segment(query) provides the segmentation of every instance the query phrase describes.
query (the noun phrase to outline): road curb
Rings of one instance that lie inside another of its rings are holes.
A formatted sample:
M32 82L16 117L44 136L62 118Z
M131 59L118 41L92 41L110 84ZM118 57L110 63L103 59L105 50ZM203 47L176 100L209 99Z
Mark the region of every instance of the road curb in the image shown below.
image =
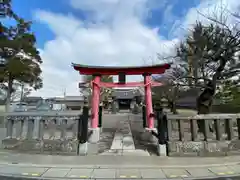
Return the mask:
M240 165L240 156L221 158L222 159L216 158L185 158L179 157L181 158L163 157L165 158L159 157L154 157L148 156L140 157L114 156L106 162L106 158L111 158L108 156L92 156L88 158L87 156L79 156L69 157L63 156L46 155L48 156L40 155L36 155L20 154L22 153L15 154L7 152L0 152L0 166L7 165L23 167L29 166L34 167L49 167L62 168L67 167L67 168L71 167L78 168L90 168L94 167L101 168L114 168L118 167L125 168L176 168L202 167L230 166L233 165ZM26 162L24 157L21 161L17 158L22 156L26 156ZM40 163L36 163L39 161L28 160L31 159L36 159L34 158L40 159ZM77 160L73 163L70 162L77 157ZM47 160L48 159L53 159L53 162ZM44 163L44 158L46 158L46 163ZM59 158L61 160L61 156L62 157L62 161L59 161ZM56 158L58 161L55 161Z
M0 160L0 166L6 166L23 167L30 167L28 166L35 167L56 168L90 168L113 169L119 168L126 169L131 168L144 169L148 169L167 168L175 168L173 169L182 168L197 168L197 167L201 168L218 167L223 166L227 166L240 165L240 163L239 162L235 162L220 164L211 164L193 165L155 165L151 166L145 165L147 166L141 165L118 165L120 164L116 165L75 165L67 164L69 165L50 164L39 164L21 163L17 163L1 162Z

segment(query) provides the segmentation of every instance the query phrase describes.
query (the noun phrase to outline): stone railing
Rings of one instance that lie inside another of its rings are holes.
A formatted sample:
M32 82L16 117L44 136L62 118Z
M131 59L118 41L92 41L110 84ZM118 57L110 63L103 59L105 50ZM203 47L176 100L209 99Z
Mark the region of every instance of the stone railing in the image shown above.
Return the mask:
M5 114L7 121L6 138L2 141L4 148L8 149L24 151L30 151L42 153L46 152L57 153L74 153L77 151L78 139L77 140L78 123L81 113L80 111L31 111L27 112L13 112Z
M207 115L186 116L174 115L167 115L166 131L167 137L167 150L169 156L222 156L240 154L240 114L209 114ZM201 127L202 131L199 132L199 124Z

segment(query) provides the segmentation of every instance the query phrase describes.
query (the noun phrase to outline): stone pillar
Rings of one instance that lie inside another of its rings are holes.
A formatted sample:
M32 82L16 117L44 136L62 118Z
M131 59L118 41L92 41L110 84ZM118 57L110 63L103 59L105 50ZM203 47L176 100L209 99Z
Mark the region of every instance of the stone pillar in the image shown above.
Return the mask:
M34 119L31 117L28 118L27 134L27 140L32 140L33 138L34 124Z
M66 139L67 131L67 119L62 119L61 128L61 140L65 140Z
M116 107L116 112L119 112L120 111L119 107L119 103L116 99L115 101Z
M151 85L151 75L149 74L144 74L144 78L145 92L145 96L146 108L146 112L147 126L149 129L153 129L154 127L154 118L150 115L153 114L152 100Z
M41 118L40 118L39 122L40 121L39 131L38 138L41 140L43 140L44 136L45 128L45 120Z
M17 139L21 139L22 137L23 128L24 120L21 119L16 122L17 123L16 126L17 126L16 129L16 137Z
M135 104L134 100L131 100L130 105L130 112L132 112L134 108L134 102Z
M13 125L14 123L12 119L8 118L8 120L6 117L7 121L7 126L6 139L11 139L13 134Z
M136 102L136 100L134 100L132 101L133 105L132 112L134 114L138 114L139 112L139 108Z
M76 140L77 139L78 131L78 118L74 118L73 120L73 118L69 118L68 120L67 118L67 121L71 120L72 124L71 123L72 131L72 139ZM67 126L70 126L68 124L67 122Z
M40 138L39 134L40 136L40 121L41 117L36 117L35 116L34 120L33 124L34 122L33 129L33 139L35 140L39 140Z
M112 98L112 103L111 104L112 108L111 106L112 112L112 114L116 114L117 112L117 103L115 98Z

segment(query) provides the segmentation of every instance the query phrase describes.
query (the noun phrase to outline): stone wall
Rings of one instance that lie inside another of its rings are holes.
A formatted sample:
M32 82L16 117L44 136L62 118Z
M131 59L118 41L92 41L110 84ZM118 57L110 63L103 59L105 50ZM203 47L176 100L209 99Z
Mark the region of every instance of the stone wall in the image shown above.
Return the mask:
M168 142L167 146L168 148L168 155L171 156L219 156L236 155L240 155L240 140L233 140L231 141L212 141L208 142L204 141L197 141L199 142L193 141L183 142L179 141L173 142Z
M239 114L210 114L206 115L185 116L173 115L168 115L168 135L167 150L169 156L220 156L235 155L240 154L240 118ZM198 125L196 121L200 121L198 123L202 123L203 127L202 131L200 133Z
M76 154L77 152L78 141L77 140L77 131L78 123L80 116L80 111L74 111L56 112L53 111L49 112L20 112L16 113L8 114L7 127L7 131L6 138L2 142L2 144L5 149L12 150L20 152L35 153L58 154Z
M2 141L4 148L8 150L12 150L20 152L34 153L49 154L67 154L72 155L70 154L76 155L77 151L77 147L78 143L77 140L69 139L71 140L46 140L48 139L40 140L19 140L15 138L11 138L13 139L5 139Z

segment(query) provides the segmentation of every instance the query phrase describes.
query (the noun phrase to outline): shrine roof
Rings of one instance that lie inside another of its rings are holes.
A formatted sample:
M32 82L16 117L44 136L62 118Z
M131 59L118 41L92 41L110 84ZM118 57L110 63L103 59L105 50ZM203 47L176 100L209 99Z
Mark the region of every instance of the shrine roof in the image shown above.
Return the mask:
M166 71L164 70L170 69L171 65L172 64L159 64L148 66L92 66L80 64L76 64L72 63L72 65L77 72L78 70L80 74L87 75L99 74L102 75L118 75L121 73L123 73L127 75L141 75L146 73L153 74L162 74Z

